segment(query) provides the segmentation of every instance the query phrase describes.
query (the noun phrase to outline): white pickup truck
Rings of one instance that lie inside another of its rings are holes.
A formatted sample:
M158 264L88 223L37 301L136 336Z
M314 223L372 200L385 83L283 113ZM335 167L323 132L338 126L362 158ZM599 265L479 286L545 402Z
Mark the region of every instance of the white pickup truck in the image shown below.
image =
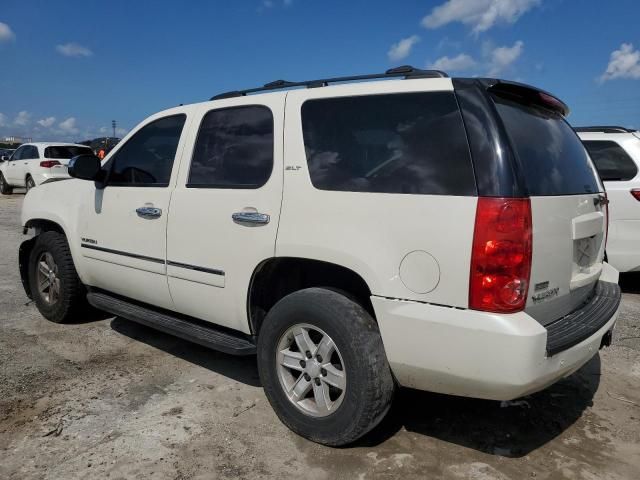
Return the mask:
M59 323L84 313L87 301L94 307L231 354L255 354L266 395L281 420L299 435L327 445L345 445L373 428L387 412L397 385L456 395L505 400L538 391L577 370L610 341L621 298L616 271L604 262L607 216L605 191L581 142L564 119L569 108L554 96L526 85L492 79L450 79L443 72L400 67L381 74L300 82L277 81L256 89L223 93L207 102L173 108L151 116L133 129L103 162L89 155L75 157L69 164L70 180L46 184L27 193L22 212L23 230L35 232L20 248L20 268L25 289L45 317Z

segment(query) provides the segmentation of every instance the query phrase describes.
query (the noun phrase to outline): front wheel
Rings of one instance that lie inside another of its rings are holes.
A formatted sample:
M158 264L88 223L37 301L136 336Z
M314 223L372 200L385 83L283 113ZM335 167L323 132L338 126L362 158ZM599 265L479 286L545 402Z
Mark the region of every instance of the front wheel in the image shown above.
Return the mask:
M4 195L9 195L13 193L13 189L7 182L1 171L0 173L0 193Z
M321 288L311 288L292 293L280 300L269 312L263 324L258 340L258 365L261 381L268 399L281 421L297 434L316 442L332 446L342 446L353 442L375 427L382 419L390 407L395 387L377 325L371 316L359 304L337 292Z
M86 291L77 274L66 238L63 234L53 231L48 231L39 235L30 255L29 266L29 285L35 304L42 315L49 320L56 323L63 323L75 319L78 315L87 311Z

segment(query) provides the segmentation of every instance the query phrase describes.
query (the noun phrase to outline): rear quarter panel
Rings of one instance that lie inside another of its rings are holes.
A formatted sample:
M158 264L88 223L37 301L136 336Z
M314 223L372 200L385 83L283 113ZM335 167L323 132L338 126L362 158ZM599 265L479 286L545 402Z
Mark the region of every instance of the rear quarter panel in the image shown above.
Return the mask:
M367 283L373 295L416 300L465 308L468 304L469 269L477 198L433 195L390 194L316 190L310 179L302 133L301 108L305 100L315 98L420 91L449 91L453 89L450 79L391 81L302 90L289 92L286 101L284 194L276 247L276 256L310 258L344 266L358 273ZM400 275L400 267L406 256L410 273L419 282L432 285L432 289L423 292L415 291L407 287ZM418 256L416 262L411 262L411 252L427 252Z

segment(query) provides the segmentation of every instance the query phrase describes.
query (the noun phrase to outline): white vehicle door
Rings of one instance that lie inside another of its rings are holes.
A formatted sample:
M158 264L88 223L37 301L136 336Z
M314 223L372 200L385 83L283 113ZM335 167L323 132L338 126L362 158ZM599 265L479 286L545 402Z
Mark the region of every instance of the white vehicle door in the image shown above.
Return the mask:
M20 147L14 151L10 158L5 164L3 171L4 176L6 181L11 185L15 185L17 176L14 172L15 172L17 162L20 158L25 147Z
M8 162L6 169L5 177L8 183L12 185L24 185L23 178L25 177L20 177L20 175L23 156L27 151L29 146L25 145L18 148L13 154Z
M80 235L82 255L86 263L87 282L92 286L167 309L173 308L166 280L166 229L171 192L174 186L185 135L188 128L188 107L184 107L152 117L139 127L107 158L104 167L106 173L106 188L89 188L90 196L83 207L78 228Z
M31 145L25 146L20 158L16 163L14 171L16 184L24 187L26 183L25 180L27 175L31 167L35 167L39 159L38 147Z
M274 93L256 100L250 97L219 101L198 106L185 150L183 166L171 201L167 237L167 272L170 291L178 312L248 333L247 308L247 294L253 273L261 262L274 256L282 193L282 171L284 104L285 94Z

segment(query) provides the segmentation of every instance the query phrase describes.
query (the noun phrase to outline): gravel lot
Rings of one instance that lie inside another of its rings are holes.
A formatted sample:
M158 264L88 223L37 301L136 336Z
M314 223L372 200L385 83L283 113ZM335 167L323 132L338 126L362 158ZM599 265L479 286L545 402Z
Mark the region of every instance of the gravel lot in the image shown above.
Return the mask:
M507 404L401 390L386 422L354 447L333 450L305 441L287 430L273 413L261 389L254 358L238 358L213 352L117 317L59 326L44 320L23 293L17 268L17 248L22 239L19 217L22 194L0 198L0 479L44 478L58 479L87 478L281 478L330 479L401 478L458 479L640 479L640 275L622 277L624 298L613 347L604 350L577 373L541 393Z

